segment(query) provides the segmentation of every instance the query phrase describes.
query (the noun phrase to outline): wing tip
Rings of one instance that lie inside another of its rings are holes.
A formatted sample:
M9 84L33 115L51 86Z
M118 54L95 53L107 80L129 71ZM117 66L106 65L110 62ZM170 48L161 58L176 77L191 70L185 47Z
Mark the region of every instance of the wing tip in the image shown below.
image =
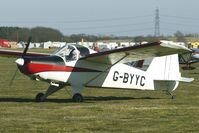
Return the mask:
M167 47L175 49L184 50L188 52L190 52L192 51L188 48L175 42L171 41L161 40L160 43L161 46L166 47Z

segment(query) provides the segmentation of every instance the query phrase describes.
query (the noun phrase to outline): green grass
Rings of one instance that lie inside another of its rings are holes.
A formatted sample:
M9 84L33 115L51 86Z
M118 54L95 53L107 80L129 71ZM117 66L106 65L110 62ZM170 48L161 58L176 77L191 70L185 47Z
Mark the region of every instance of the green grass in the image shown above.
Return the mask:
M46 91L48 84L31 80L27 77L18 72L13 84L9 86L11 80L16 68L14 61L16 59L6 58L0 58L0 132L3 133L17 132L21 133L40 132L75 132L79 133L86 132L96 133L101 132L105 133L114 132L141 132L139 133L148 132L152 133L156 132L160 133L175 132L179 133L184 132L199 132L199 74L199 68L192 71L183 71L183 76L194 77L195 81L192 83L181 83L175 92L176 99L172 100L169 95L162 92L146 91L141 91L119 90L108 89L86 88L83 93L85 100L83 103L75 103L71 102L71 89L68 87L54 94L44 103L35 103L34 100L37 93ZM194 66L199 67L199 64L194 64Z

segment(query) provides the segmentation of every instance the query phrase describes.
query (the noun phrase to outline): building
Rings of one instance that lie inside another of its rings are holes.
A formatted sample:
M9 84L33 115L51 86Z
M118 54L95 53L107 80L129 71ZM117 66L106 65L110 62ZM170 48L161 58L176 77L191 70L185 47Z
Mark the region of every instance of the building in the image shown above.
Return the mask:
M13 48L18 48L17 42L15 41L10 41L8 42L10 47Z
M199 42L191 42L190 44L190 48L199 48Z

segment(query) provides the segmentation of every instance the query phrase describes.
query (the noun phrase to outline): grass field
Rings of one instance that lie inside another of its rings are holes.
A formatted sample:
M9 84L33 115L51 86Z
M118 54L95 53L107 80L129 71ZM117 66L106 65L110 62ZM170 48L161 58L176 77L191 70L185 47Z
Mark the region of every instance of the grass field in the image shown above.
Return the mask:
M172 100L169 95L162 92L146 91L115 90L111 89L106 89L86 88L83 93L85 100L83 103L75 103L71 102L71 89L67 87L51 96L49 98L45 103L35 103L35 95L40 92L46 91L48 84L41 82L32 81L27 77L18 72L16 77L11 86L9 85L14 73L16 69L16 66L14 62L15 59L7 58L0 58L0 132L3 133L17 132L21 133L40 132L75 132L79 133L86 132L92 132L96 133L101 132L105 133L114 132L153 132L164 133L179 132L177 133L186 132L199 132L199 64L193 64L198 68L191 71L183 71L183 76L194 77L195 81L191 83L181 83L175 92L176 99Z

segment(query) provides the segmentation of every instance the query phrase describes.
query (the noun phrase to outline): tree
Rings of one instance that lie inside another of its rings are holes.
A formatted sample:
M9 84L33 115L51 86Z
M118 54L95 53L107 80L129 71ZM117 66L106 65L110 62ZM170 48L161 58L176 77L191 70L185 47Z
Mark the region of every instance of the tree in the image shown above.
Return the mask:
M140 43L143 42L145 40L143 36L137 36L134 38L134 42L138 44L142 44Z
M27 41L28 37L31 36L33 42L37 42L54 41L62 41L64 37L63 34L59 31L55 29L43 27L37 27L30 29L26 28L14 27L0 27L0 38L5 39L7 39L11 41Z
M174 33L175 38L176 36L176 41L181 42L186 42L186 39L183 33L179 31L175 32L177 33Z
M64 37L62 33L59 31L55 29L43 27L34 27L36 28L32 28L30 32L31 36L32 36L32 40L35 42L39 42L52 41L62 41Z

